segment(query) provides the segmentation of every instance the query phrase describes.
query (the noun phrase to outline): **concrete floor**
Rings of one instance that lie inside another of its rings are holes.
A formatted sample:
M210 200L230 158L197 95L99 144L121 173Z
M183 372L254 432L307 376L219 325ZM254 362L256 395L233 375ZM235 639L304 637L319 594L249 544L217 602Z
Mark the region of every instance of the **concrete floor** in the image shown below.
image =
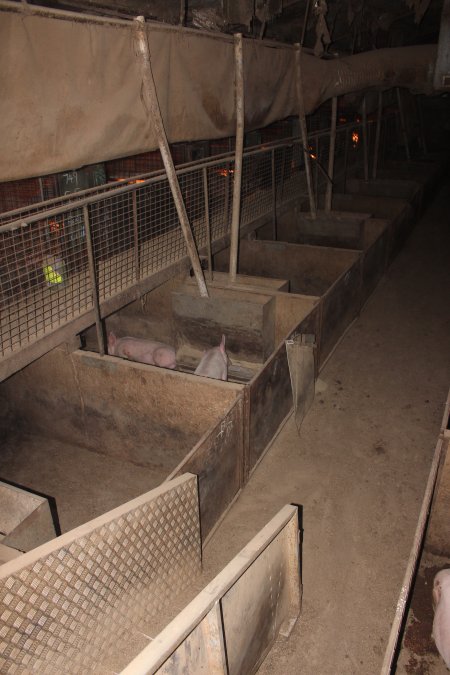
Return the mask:
M450 332L449 293L450 283L448 205L449 183L445 184L428 207L406 245L320 375L319 391L299 434L291 417L205 550L205 572L211 576L240 550L286 502L303 504L303 611L288 641L277 642L260 669L261 674L305 675L370 674L379 672L409 554L450 381ZM405 661L396 672L440 672L439 660L435 662L437 670L415 670Z

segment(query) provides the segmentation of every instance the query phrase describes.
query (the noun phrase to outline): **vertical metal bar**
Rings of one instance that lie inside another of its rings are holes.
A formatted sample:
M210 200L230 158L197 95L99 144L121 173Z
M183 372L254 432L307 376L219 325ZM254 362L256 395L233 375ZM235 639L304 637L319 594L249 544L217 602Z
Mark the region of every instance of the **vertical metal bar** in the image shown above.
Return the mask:
M328 172L329 180L326 187L325 208L326 211L331 211L332 201L333 181L334 171L335 147L336 141L337 113L337 97L332 97L331 123L329 149L328 164Z
M418 119L419 125L420 135L422 150L424 155L428 154L428 150L426 141L425 128L423 120L423 114L420 96L416 96L416 103L418 114Z
M244 128L244 85L243 62L243 45L242 34L238 33L234 38L235 72L235 94L236 116L236 135L235 158L233 189L232 217L231 230L230 257L229 269L230 279L232 282L236 281L239 239L241 196L242 168L243 158Z
M171 154L157 97L156 89L151 64L150 54L148 46L144 17L140 16L135 19L136 34L138 51L138 58L140 58L141 72L143 83L145 99L149 106L149 116L152 121L155 134L157 138L159 147L171 190L189 256L201 296L208 297L208 293L195 242L193 236L176 172Z
M316 219L316 207L313 189L308 139L302 86L301 65L301 47L297 42L295 46L296 72L296 80L299 115L299 122L300 126L303 150L308 192L311 216Z
M376 126L376 130L374 152L372 172L372 179L376 179L377 175L378 158L379 152L380 138L381 128L381 124L383 105L383 94L381 90L378 93L377 119Z
M41 201L43 201L45 200L43 186L42 177L40 177L38 178L39 182L40 192L41 197Z
M277 238L277 203L276 186L275 163L275 150L273 147L271 154L271 162L272 184L272 215L273 235L273 239L276 240Z
M140 277L140 273L139 248L138 229L137 206L137 199L136 190L133 190L132 195L132 203L133 225L133 233L134 255L135 281L138 282ZM150 190L150 187L146 188Z
M280 198L280 199L281 204L283 200L284 190L285 173L286 151L286 146L284 145L282 149L282 155L281 176ZM294 153L294 144L292 147L292 156Z
M212 281L213 279L212 262L212 252L211 231L210 224L209 201L209 194L208 185L207 168L203 167L202 171L203 175L204 204L205 214L205 220L207 243L208 262L209 276L209 280Z
M83 214L86 238L89 272L94 308L97 337L100 357L105 355L105 347L104 336L101 318L100 306L98 289L95 266L95 260L93 250L91 226L89 216L88 205L83 205Z
M344 159L344 181L343 188L345 194L346 189L347 173L348 159L348 155L349 139L350 131L348 127L345 132L345 138Z
M364 95L362 106L363 137L363 151L364 173L364 179L367 183L369 179L369 170L368 147L368 139L367 118L367 114L366 95Z
M408 161L411 159L408 139L405 120L402 100L401 93L399 87L396 88L398 106L399 110L400 120L401 129L404 141L406 157Z
M228 232L229 220L229 205L230 185L231 167L231 163L227 162L225 164L226 176L225 174L224 193L224 216L225 228Z
M316 135L314 143L314 154L315 158L314 169L314 193L318 202L318 196L319 192L318 188L319 172L319 137Z

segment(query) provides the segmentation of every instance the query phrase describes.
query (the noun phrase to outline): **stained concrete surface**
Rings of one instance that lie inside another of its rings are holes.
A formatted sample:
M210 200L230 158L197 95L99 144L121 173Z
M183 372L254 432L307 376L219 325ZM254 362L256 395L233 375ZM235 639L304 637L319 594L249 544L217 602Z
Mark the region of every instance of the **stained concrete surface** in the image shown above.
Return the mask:
M278 640L260 669L260 674L309 675L373 674L380 670L413 537L450 382L449 243L447 184L438 192L403 249L320 375L320 390L299 434L291 417L207 547L204 556L205 572L211 576L234 556L285 503L303 504L303 611L288 641ZM399 664L397 672L441 672L437 670L412 671Z

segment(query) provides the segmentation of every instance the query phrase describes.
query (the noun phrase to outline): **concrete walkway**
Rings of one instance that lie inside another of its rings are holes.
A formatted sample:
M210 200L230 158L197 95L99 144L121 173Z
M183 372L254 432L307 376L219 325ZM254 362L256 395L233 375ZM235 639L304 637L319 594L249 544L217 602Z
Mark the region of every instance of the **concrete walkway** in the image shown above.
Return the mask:
M293 419L289 420L205 551L205 571L212 576L287 502L303 504L303 611L289 641L277 642L260 670L262 674L361 675L379 672L417 520L450 380L450 233L447 183L435 196L406 245L320 375L320 392L298 435Z

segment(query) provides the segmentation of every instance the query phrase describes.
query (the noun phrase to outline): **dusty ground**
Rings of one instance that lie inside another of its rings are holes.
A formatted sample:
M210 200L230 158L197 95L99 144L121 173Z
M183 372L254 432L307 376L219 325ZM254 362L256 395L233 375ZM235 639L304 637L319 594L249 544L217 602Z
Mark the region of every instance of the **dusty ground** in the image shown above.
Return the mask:
M320 375L321 389L299 435L291 417L205 551L205 571L211 575L237 552L286 502L303 504L303 612L289 640L275 645L259 672L263 673L322 675L370 674L379 672L414 533L450 381L450 320L448 302L449 279L448 185L443 187L422 217L414 233L361 314ZM397 672L426 672L408 670L399 665Z

